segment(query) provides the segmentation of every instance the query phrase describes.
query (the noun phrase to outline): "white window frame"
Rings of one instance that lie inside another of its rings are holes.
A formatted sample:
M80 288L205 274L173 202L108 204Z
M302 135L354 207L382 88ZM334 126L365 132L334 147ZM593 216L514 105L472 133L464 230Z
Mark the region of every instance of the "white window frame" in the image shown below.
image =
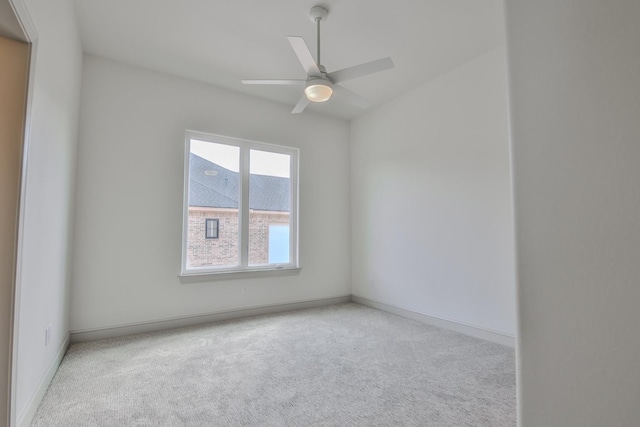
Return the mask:
M299 149L295 148L207 133L187 130L185 139L183 214L181 276L218 276L227 277L231 275L238 275L243 276L250 273L286 271L300 269L298 247L299 242L298 229L299 163ZM229 267L187 267L188 224L189 206L190 164L191 139L239 147L240 152L239 183L240 192L239 197L239 252L240 265ZM289 155L291 159L290 168L290 220L289 263L254 266L248 266L249 244L249 174L250 158L249 154L252 149Z

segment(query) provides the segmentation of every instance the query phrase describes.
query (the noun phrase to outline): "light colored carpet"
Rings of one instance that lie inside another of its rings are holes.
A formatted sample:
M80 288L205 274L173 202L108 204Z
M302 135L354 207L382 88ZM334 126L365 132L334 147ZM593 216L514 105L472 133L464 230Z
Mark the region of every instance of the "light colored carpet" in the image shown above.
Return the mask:
M33 420L33 426L442 426L516 426L514 349L431 326L352 303L333 306L71 345Z

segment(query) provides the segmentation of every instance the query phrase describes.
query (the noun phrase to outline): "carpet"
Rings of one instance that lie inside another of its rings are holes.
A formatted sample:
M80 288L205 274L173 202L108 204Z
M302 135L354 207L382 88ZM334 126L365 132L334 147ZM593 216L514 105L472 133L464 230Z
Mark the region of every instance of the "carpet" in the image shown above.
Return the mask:
M71 345L37 411L31 426L444 426L516 426L514 349L425 324L353 303L337 305L143 334Z

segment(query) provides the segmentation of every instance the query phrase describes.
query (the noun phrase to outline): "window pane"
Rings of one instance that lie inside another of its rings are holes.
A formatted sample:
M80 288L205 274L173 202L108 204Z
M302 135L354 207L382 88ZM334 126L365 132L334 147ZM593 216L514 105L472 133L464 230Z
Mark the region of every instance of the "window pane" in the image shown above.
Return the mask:
M272 264L289 262L289 244L290 240L289 233L289 224L280 225L282 224L272 224L269 226L268 263Z
M190 144L189 177L187 257L187 268L231 267L239 265L239 217L238 212L240 151L238 147L192 139ZM202 231L208 224L207 235L215 235L216 221L205 221L213 217L218 218L218 238L208 238Z
M249 213L249 266L290 262L289 246L291 190L290 174L291 166L291 155L275 153L258 150L250 150Z
M217 238L218 236L218 219L206 219L206 238Z

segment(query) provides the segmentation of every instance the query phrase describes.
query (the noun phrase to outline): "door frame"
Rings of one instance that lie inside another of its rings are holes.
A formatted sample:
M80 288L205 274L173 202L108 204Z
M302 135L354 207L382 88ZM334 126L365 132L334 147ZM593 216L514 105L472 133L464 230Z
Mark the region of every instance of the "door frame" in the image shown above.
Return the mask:
M8 0L25 37L24 41L29 45L27 74L27 90L25 104L21 164L20 169L20 185L18 203L17 233L14 272L13 302L12 307L10 330L10 354L9 379L10 383L8 413L10 427L16 427L18 422L16 401L17 391L17 366L19 331L21 279L25 210L24 202L26 198L26 181L29 159L29 147L33 99L34 75L38 34L26 6L22 0Z

